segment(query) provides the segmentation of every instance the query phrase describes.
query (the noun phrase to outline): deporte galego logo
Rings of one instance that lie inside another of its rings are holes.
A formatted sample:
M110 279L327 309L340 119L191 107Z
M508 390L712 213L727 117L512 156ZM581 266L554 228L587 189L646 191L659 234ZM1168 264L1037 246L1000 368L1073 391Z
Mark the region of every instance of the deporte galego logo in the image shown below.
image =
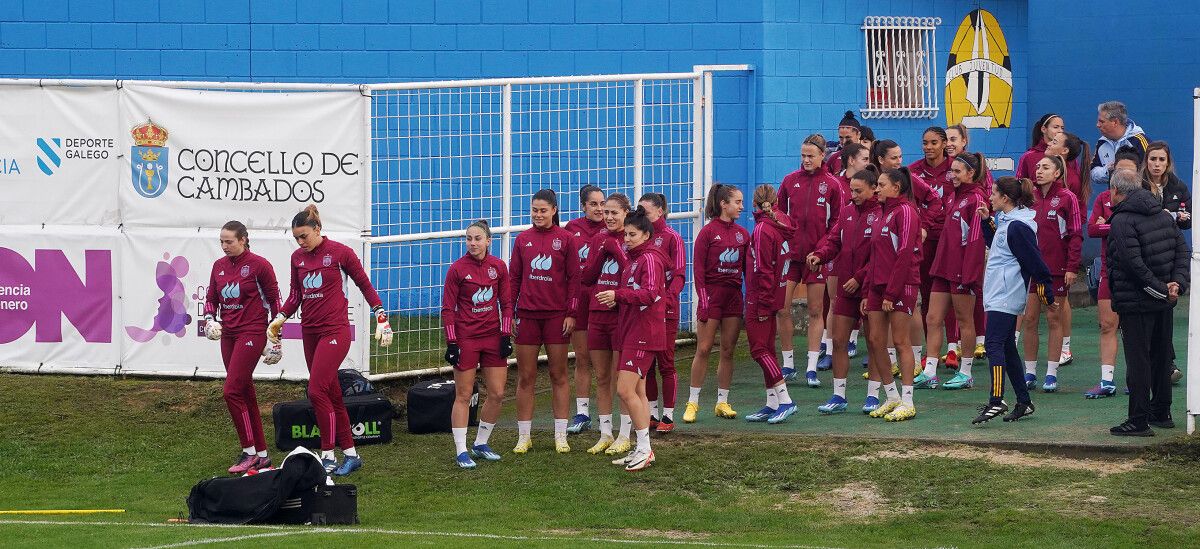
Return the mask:
M38 137L36 141L36 163L41 173L47 176L53 176L67 161L82 160L105 160L109 158L110 152L114 147L115 138L53 137Z

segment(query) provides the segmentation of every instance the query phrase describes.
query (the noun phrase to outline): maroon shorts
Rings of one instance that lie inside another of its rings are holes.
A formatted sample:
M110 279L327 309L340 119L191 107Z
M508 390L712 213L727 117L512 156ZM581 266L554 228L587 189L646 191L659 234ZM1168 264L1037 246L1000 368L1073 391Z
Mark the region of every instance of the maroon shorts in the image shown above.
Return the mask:
M740 287L714 285L707 288L708 297L707 318L711 320L735 317L742 317L744 310L743 294Z
M644 378L651 368L658 352L636 349L625 349L620 352L619 361L619 371L626 371L635 372L639 377Z
M517 318L517 326L515 344L520 345L538 345L563 344L569 343L569 336L563 335L563 326L566 315L561 315L548 318Z
M893 303L893 310L912 315L916 304L919 291L918 285L905 285L898 300ZM884 298L885 285L877 285L871 287L868 294L866 310L869 312L874 311L883 311L882 305Z
M981 287L978 283L970 284L959 284L940 277L933 277L931 293L947 293L953 295L964 295L981 296Z
M611 316L597 312L596 316L592 317L587 328L587 344L589 350L612 351L618 350L616 343L615 333L617 329L617 323L615 315L612 315L611 321L607 318L601 318Z
M861 317L860 306L862 299L859 297L847 297L840 295L834 298L832 309L833 314L851 318L857 320Z
M1099 283L1097 300L1112 300L1111 293L1109 286L1108 277L1102 273ZM1056 300L1058 296L1056 293Z
M481 367L507 367L507 361L499 355L501 335L480 338L464 339L458 339L459 352L459 363L454 368L459 371L469 371Z
M1052 289L1056 298L1059 296L1065 296L1067 293L1067 289L1065 283L1065 276L1052 276ZM1036 285L1031 282L1028 293L1032 294L1036 293Z
M812 271L804 261L800 260L791 260L788 267L787 280L803 284L823 283L827 272L824 267L820 268L816 271Z

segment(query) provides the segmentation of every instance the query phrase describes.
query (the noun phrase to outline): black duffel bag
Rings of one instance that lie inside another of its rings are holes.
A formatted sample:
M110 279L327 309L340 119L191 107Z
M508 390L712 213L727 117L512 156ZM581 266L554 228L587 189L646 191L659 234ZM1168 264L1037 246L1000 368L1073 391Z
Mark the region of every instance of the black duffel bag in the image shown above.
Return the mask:
M352 484L326 485L322 484L302 492L295 497L285 500L271 522L281 524L308 524L316 526L337 524L344 525L358 524L357 503L357 487Z
M193 487L187 499L190 523L239 524L272 522L281 506L289 499L299 497L303 494L325 484L326 474L316 454L302 450L287 456L278 469L241 477L212 478L200 482Z
M342 398L348 414L353 438L356 445L389 443L392 439L392 420L395 414L394 406L382 394L372 393ZM289 451L299 446L314 448L320 448L320 433L312 406L307 399L277 403L273 408L273 420L275 428L275 444L278 449Z
M407 403L407 415L409 432L414 434L447 433L451 432L450 416L455 398L456 386L453 380L440 379L418 383L409 389ZM473 426L478 425L478 386L475 385L471 399L469 417L469 425Z

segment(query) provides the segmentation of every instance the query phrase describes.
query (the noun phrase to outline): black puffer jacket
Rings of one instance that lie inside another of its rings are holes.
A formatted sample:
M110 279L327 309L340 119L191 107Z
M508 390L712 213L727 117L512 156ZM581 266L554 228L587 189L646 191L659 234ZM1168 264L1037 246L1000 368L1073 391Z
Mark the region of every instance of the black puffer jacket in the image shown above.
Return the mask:
M1187 187L1175 173L1167 173L1167 182L1162 191L1162 196L1163 208L1172 214L1176 219L1180 229L1186 230L1191 228L1191 221L1190 217L1191 207L1191 194ZM1180 221L1178 214L1181 212L1189 212L1189 218L1185 221Z
M1168 300L1167 282L1179 282L1181 295L1187 290L1189 270L1190 251L1174 219L1164 211L1160 201L1148 190L1137 189L1115 206L1110 221L1107 252L1107 263L1113 310L1119 313L1162 311L1173 307L1174 303Z

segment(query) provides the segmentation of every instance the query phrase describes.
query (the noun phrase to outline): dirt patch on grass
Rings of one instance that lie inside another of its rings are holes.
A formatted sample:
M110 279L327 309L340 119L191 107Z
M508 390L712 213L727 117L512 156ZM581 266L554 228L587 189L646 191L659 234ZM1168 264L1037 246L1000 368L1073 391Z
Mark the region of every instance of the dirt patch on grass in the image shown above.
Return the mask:
M1025 467L1046 467L1094 472L1101 477L1133 471L1145 465L1143 460L1134 458L1116 458L1109 460L1068 458L1069 457L1035 455L1012 450L990 449L960 445L899 449L892 449L851 457L850 459L862 461L871 461L882 459L918 460L924 458L939 457L957 460L985 460L998 465Z
M673 540L699 540L706 539L710 537L708 533L689 532L674 530L656 530L634 529L622 529L618 532L624 536L636 538L663 538Z
M848 483L823 493L821 499L823 504L832 505L835 516L852 519L862 519L913 513L914 509L906 505L897 506L884 496L876 483L861 481ZM788 501L794 503L814 501L811 494L791 494Z

